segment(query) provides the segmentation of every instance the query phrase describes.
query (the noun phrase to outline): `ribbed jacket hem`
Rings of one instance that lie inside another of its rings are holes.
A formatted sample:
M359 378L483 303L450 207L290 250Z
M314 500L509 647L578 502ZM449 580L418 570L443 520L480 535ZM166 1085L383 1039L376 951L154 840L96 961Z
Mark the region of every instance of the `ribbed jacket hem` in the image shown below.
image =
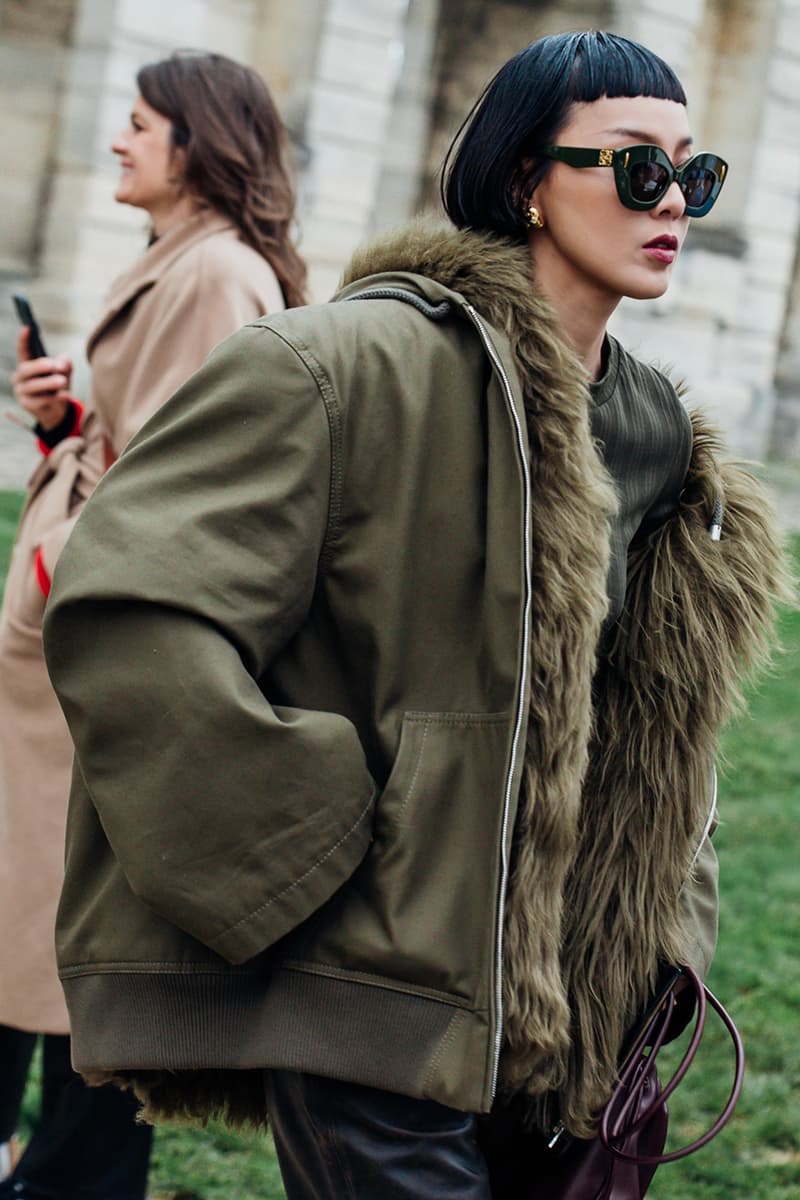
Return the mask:
M73 976L62 980L71 1018L73 1066L88 1075L149 1071L241 1070L275 1068L306 1071L444 1103L468 1111L487 1111L490 1106L489 1023L485 1012L471 1010L445 998L434 998L373 981L361 982L295 967L275 969L270 976L214 973L190 966L148 974L109 968L100 973Z

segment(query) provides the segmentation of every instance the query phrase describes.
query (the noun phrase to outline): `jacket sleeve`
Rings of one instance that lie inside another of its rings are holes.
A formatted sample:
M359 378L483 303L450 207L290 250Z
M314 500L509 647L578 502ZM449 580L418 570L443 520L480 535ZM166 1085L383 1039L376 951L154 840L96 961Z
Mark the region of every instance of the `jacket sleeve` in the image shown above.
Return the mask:
M58 425L50 429L45 429L38 421L34 427L34 432L37 438L37 444L41 454L45 457L49 456L53 448L66 438L80 436L83 418L85 410L84 405L76 399L72 399L67 402L67 406L64 416Z
M71 800L70 826L81 822L81 805L92 804L132 891L159 914L235 963L258 953L320 906L354 869L367 846L374 788L355 728L339 714L273 707L258 681L308 615L326 535L332 462L329 423L317 383L293 349L268 325L247 327L226 341L140 433L95 490L58 565L47 612L45 642L48 667L75 742L79 783Z

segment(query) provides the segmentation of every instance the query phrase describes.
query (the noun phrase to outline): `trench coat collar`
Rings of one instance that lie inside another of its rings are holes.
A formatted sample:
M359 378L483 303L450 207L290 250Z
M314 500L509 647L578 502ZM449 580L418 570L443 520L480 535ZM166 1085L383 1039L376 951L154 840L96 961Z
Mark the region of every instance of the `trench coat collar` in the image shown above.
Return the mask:
M205 209L168 231L151 244L128 271L117 278L111 286L104 311L89 336L87 344L87 355L89 359L99 337L116 316L141 292L153 286L164 273L188 250L202 240L226 229L235 229L234 224L228 218L213 210Z

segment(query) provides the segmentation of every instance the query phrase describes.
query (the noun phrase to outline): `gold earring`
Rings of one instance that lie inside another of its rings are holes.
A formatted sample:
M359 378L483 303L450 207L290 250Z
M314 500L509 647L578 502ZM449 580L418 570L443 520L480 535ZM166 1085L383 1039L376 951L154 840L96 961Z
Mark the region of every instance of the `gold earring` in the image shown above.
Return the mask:
M527 217L528 223L531 228L538 229L544 228L545 223L543 218L537 207L533 205L530 205L527 211Z

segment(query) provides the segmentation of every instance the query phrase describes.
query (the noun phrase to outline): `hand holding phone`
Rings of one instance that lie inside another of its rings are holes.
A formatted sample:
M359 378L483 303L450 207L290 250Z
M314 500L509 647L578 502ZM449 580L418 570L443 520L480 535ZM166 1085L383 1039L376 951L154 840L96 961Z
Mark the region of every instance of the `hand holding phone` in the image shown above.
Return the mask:
M26 331L20 333L17 343L17 368L12 377L14 395L21 407L33 417L41 428L46 431L54 429L64 421L70 401L74 400L69 391L72 369L71 361L63 356L51 359L47 356L40 330L31 306L25 295L13 295L13 300L17 314Z

